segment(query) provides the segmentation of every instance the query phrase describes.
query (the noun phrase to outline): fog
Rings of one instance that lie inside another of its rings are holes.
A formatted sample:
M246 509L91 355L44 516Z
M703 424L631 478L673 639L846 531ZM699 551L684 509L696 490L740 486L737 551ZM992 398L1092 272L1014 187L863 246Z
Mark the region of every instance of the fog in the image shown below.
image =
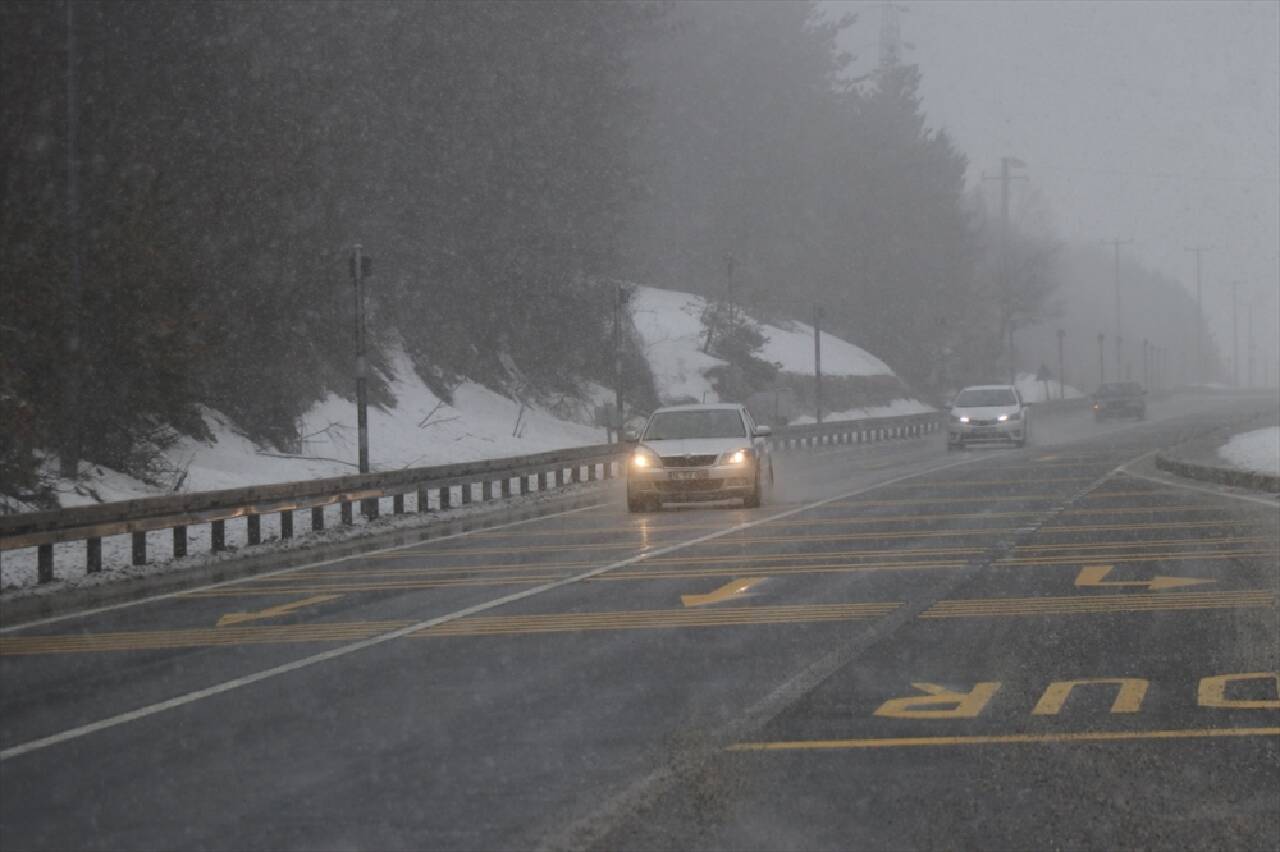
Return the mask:
M1037 190L1060 238L1074 245L1102 246L1104 240L1133 240L1121 248L1122 263L1139 263L1174 279L1194 296L1196 257L1185 249L1201 245L1203 305L1212 334L1224 352L1230 351L1232 330L1231 282L1238 281L1241 369L1244 373L1246 303L1252 301L1259 366L1265 354L1275 376L1280 249L1280 4L1265 2L1036 2L915 2L898 5L902 60L920 66L922 104L932 126L947 128L970 159L968 179L973 187L998 171L1001 156L1013 155L1026 162L1029 182L1016 185L1015 193ZM830 2L831 13L856 12L859 22L843 34L843 46L857 57L850 69L855 76L868 73L877 65L882 6L876 3ZM998 184L988 181L984 191L998 204Z

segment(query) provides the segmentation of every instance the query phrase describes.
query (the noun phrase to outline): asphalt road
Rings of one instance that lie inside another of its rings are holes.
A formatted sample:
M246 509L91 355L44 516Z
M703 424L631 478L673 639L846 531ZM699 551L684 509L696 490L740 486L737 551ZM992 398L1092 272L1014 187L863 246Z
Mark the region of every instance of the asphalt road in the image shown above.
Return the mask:
M1146 424L1094 424L1084 415L1037 421L1033 447L946 454L940 436L781 458L775 499L759 510L696 508L628 516L616 488L595 506L0 632L0 846L4 849L182 849L815 848L1280 847L1280 528L1275 500L1160 482L1144 459L1158 447L1275 406L1274 399L1157 401Z

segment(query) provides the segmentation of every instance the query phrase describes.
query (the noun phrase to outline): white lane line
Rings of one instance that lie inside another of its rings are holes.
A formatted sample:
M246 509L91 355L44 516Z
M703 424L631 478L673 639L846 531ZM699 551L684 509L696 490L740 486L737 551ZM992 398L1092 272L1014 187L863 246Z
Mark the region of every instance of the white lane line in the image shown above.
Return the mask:
M305 570L359 559L375 554L391 552L429 545L439 542L501 530L609 506L607 501L535 517L443 535L406 544L375 549L333 558L250 575L205 585L172 591L91 609L73 612L0 628L0 634L7 633L59 622L186 596L194 593ZM465 521L466 517L459 517L455 521Z
M630 557L575 575L477 604L382 634L225 682L14 746L0 751L0 762L190 704L242 687L338 658L436 626L590 579L613 570L677 551L754 527L796 515L812 509L902 481L957 466L974 463L978 459L964 459L867 485L861 488L800 506L777 514L740 524Z

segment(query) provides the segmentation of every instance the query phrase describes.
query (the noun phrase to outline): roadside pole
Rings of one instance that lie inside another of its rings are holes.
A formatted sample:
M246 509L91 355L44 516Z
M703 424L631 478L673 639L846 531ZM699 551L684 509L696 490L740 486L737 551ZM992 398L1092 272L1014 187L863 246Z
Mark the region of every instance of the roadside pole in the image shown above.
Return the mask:
M1105 383L1105 334L1100 332L1097 336L1097 340L1099 349L1099 385Z
M821 355L820 306L814 305L814 364L815 386L815 400L816 422L820 425L823 421L822 378L821 367Z
M364 289L364 279L371 269L371 259L363 255L361 244L355 244L351 261L351 270L355 294L356 380L357 423L358 429L358 469L360 473L368 473L370 469L367 409L366 319ZM366 499L362 503L362 513L368 518L378 517L378 501Z
M1065 394L1064 348L1065 330L1057 329L1058 351L1058 362L1059 400L1065 400Z

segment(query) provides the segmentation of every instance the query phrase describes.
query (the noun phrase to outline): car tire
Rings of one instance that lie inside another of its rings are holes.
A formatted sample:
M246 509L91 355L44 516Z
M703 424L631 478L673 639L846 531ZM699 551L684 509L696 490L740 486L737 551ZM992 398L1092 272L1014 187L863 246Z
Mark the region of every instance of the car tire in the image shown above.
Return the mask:
M752 509L759 508L762 503L761 483L758 473L753 490L748 496L743 498L743 504L744 508Z
M649 511L651 503L648 499L628 495L627 500L627 504L629 512L634 513L641 513Z

